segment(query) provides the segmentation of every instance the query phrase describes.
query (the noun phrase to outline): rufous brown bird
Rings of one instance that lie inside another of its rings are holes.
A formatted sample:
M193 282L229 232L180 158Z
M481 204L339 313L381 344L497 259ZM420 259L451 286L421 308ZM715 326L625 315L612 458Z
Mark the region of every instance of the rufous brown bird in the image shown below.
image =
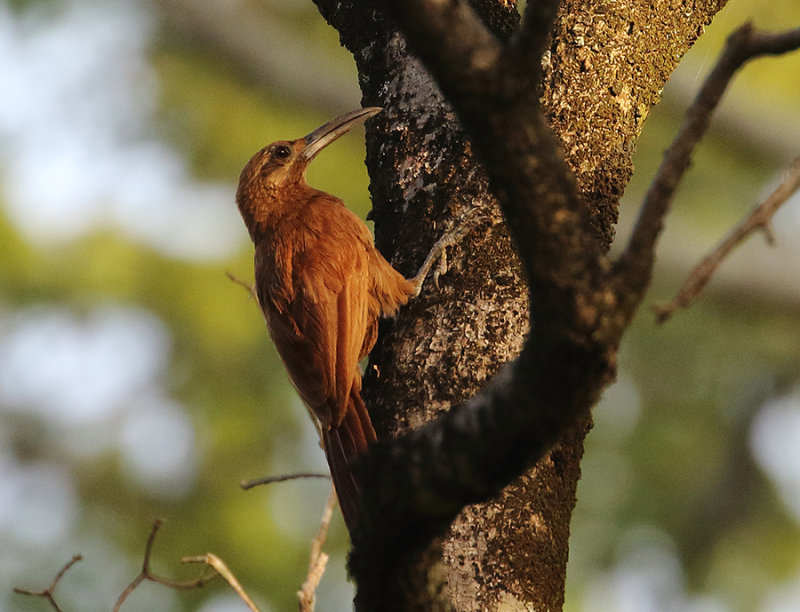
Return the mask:
M318 428L346 525L352 530L358 519L359 487L351 468L352 461L377 438L360 393L361 376L358 364L375 345L379 317L393 315L400 306L419 293L425 277L445 247L458 239L454 233L439 240L416 276L408 280L395 270L375 248L371 234L363 221L343 205L341 199L308 186L304 177L310 161L326 146L382 110L374 107L356 110L336 118L301 139L274 142L256 153L242 170L236 196L237 204L255 246L255 292L270 334L292 382Z

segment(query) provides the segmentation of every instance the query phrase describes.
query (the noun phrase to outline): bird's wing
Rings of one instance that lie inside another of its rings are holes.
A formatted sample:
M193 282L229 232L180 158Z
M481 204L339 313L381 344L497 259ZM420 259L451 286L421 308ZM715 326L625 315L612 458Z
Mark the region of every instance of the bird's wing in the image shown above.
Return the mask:
M318 347L322 368L328 375L328 398L332 401L332 424L339 425L344 418L352 387L357 377L361 349L368 326L368 294L369 272L368 249L372 247L370 234L361 220L341 204L323 201L309 211L324 219L323 230L312 247L306 250L295 268L298 297L296 301L298 325L309 343Z
M291 248L291 285L282 296L266 295L262 304L273 340L302 399L324 426L338 426L345 417L352 387L359 375L358 366L365 335L369 329L368 296L369 282L368 249L372 247L370 234L363 222L333 197L317 199L307 206L293 233ZM257 280L259 293L269 282Z

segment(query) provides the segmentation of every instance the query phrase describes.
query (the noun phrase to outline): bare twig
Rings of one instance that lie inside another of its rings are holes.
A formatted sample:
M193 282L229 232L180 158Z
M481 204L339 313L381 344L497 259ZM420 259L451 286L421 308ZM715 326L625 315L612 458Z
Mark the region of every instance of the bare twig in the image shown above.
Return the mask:
M142 582L146 580L157 583L176 589L191 589L198 588L206 584L211 580L216 577L216 573L207 573L194 580L186 581L175 581L158 576L152 573L150 569L150 562L153 544L157 533L163 523L159 518L154 523L146 543L144 559L142 565L142 569L140 573L125 589L118 598L112 612L118 612L127 598Z
M226 581L248 607L252 612L259 612L258 608L226 565L221 559L212 553L207 553L203 555L187 557L182 558L182 563L203 563L209 566L225 579Z
M257 486L297 479L312 478L330 478L330 474L324 473L295 473L284 475L260 478L241 482L240 487L245 490L248 490Z
M780 54L797 49L800 45L800 28L777 34L756 31L751 23L745 23L729 37L723 52L689 108L681 128L668 149L644 199L639 217L628 245L617 263L618 281L629 291L633 289L635 300L630 306L631 310L635 308L649 282L654 260L656 243L677 187L689 166L694 149L707 130L712 115L734 75L749 59L768 54Z
M247 283L247 282L240 279L231 272L226 270L225 273L228 279L246 289L252 298L257 300L257 296L254 284Z
M774 242L770 227L771 219L775 213L800 187L800 156L788 166L784 179L775 190L727 235L692 271L675 297L668 304L661 304L654 307L659 322L665 322L678 308L688 308L699 295L724 259L728 256L730 252L756 230L764 231L770 244Z
M308 571L306 579L297 593L300 612L313 612L315 607L315 596L316 590L325 570L329 556L321 550L324 545L337 500L335 489L332 487L325 506L320 526L316 535L312 541Z
M75 554L72 559L63 566L56 575L50 585L45 589L41 591L33 591L16 587L13 588L13 592L23 595L41 597L48 601L56 612L63 612L55 600L53 592L63 576L75 563L82 560L81 554Z

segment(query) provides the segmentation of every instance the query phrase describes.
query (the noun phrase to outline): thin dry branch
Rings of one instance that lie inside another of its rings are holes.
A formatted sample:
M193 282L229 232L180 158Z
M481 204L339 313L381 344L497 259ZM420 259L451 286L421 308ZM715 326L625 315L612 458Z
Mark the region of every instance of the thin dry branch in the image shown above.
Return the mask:
M228 279L234 283L239 285L245 289L246 289L250 296L257 301L257 296L254 284L245 282L239 278L231 272L226 270L225 273Z
M72 566L83 558L81 554L75 554L58 572L49 586L45 589L41 591L33 591L16 587L12 591L18 594L45 598L56 612L64 612L55 600L53 592L63 576Z
M212 568L217 574L221 575L252 612L259 612L258 607L247 594L235 576L221 559L212 553L207 553L203 555L186 557L182 558L182 563L202 563Z
M175 581L155 575L150 569L150 562L154 540L164 521L158 519L154 521L150 534L147 539L142 567L140 574L136 576L120 595L117 600L112 612L118 612L125 601L130 595L142 582L146 580L164 585L179 590L199 588L206 584L211 580L216 577L217 573L206 573L194 580L186 581Z
M327 566L328 555L321 550L326 540L329 527L337 501L336 490L332 487L325 506L320 526L312 542L311 547L309 565L306 579L297 593L300 612L313 612L315 607L315 592Z
M277 476L265 477L241 482L240 487L245 490L248 490L257 486L266 485L273 483L286 481L290 480L310 478L326 478L330 479L330 474L324 473L294 473Z
M774 243L770 227L771 219L777 211L800 187L800 156L787 167L784 179L774 191L746 217L694 268L672 301L654 307L659 323L664 323L678 308L688 308L703 290L724 259L751 234L758 230L766 232L768 242Z
M712 116L735 73L749 60L764 55L777 55L800 48L800 28L777 34L757 31L749 21L735 31L728 39L724 50L688 110L682 126L667 151L646 195L635 227L627 247L617 263L619 289L634 296L627 307L631 316L649 283L654 261L656 244L677 187L689 166L695 147L706 132Z

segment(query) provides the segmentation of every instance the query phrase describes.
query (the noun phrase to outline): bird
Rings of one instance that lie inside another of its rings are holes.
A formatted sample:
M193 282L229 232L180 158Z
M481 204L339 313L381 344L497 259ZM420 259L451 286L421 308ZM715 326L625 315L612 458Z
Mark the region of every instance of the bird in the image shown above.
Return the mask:
M366 107L341 115L299 139L276 141L256 152L241 171L235 199L254 246L254 294L263 313L270 336L294 386L318 430L347 529L352 533L358 521L361 490L352 465L376 440L376 434L361 395L360 361L369 354L377 339L379 318L393 316L401 306L420 293L424 280L447 246L454 243L463 233L446 233L433 247L416 276L408 279L394 269L377 249L367 225L337 197L309 186L304 175L311 161L329 144L383 110L378 107Z

